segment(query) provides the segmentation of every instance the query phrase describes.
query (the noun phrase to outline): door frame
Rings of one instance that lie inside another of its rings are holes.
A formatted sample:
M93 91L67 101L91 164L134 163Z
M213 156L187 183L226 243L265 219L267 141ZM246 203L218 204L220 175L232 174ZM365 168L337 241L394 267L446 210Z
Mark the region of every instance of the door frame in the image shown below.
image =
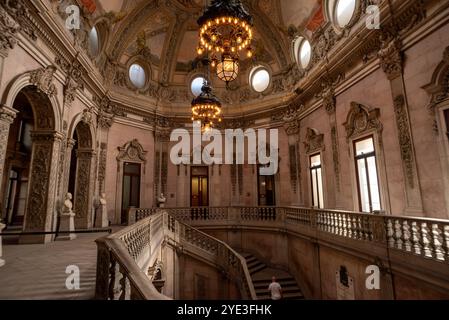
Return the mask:
M205 207L209 207L210 203L210 178L209 167L207 166L191 166L190 169L190 177L189 181L190 187L190 194L189 192L190 198L190 207L193 207L192 194L192 181L193 177L205 177L207 178L207 206ZM207 170L207 176L203 175L196 175L194 176L192 173L194 168L206 168Z

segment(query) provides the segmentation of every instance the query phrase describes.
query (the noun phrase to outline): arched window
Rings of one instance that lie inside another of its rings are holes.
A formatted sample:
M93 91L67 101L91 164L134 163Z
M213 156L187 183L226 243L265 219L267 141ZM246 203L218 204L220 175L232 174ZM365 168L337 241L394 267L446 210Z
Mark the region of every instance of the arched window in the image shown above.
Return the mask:
M146 85L147 80L147 76L145 70L140 64L136 63L135 63L130 66L129 71L129 77L131 82L136 88L141 89Z
M193 79L191 83L191 90L192 94L196 97L200 95L202 91L201 90L205 81L205 78L201 76L198 76Z
M260 93L263 92L268 89L269 85L270 85L271 77L269 72L266 68L262 66L254 67L250 74L250 84L253 90Z

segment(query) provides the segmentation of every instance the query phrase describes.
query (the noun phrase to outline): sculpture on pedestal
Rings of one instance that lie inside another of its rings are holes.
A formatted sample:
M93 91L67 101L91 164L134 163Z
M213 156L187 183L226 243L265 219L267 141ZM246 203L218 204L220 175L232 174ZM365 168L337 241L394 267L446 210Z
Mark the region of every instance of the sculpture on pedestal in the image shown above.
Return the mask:
M73 211L73 206L72 199L73 197L71 193L67 193L61 210L59 228L59 232L64 232L64 234L58 234L55 240L62 241L72 240L76 239L76 234L72 233L75 231L75 224L74 220L75 214Z
M163 208L165 207L166 199L166 198L162 192L158 198L157 197L158 206L159 208Z
M104 193L103 192L100 196L99 201L98 199L96 210L97 210L96 215L95 222L95 226L101 228L105 228L109 226L109 220L108 220L106 194Z

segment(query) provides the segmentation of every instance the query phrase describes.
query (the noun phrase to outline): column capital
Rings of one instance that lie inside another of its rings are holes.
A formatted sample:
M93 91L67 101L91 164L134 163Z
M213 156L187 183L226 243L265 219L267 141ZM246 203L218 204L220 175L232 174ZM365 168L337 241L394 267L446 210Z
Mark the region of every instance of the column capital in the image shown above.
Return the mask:
M76 141L77 140L70 138L68 139L67 140L67 148L69 149L73 149L74 145L75 147Z
M16 117L16 116L19 111L15 109L9 107L5 105L1 104L0 107L0 121L5 121L9 123L12 123Z
M404 58L402 51L402 44L400 39L393 39L388 41L387 39L383 39L382 42L381 47L378 53L378 58L379 56L381 66L383 70L387 76L389 80L393 80L402 75L403 70Z
M33 142L49 142L62 141L64 137L64 135L63 134L56 131L32 131L31 133L31 137Z

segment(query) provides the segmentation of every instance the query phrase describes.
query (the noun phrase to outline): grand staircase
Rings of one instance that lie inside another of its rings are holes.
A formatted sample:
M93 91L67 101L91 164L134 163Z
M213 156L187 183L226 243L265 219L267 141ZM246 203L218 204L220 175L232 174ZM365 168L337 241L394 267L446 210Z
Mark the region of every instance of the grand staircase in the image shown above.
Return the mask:
M275 276L282 287L284 299L287 300L302 300L304 297L294 277L282 270L270 268L265 264L253 255L248 253L242 253L241 255L245 258L252 278L258 300L270 300L271 298L268 287L271 282L272 277Z

